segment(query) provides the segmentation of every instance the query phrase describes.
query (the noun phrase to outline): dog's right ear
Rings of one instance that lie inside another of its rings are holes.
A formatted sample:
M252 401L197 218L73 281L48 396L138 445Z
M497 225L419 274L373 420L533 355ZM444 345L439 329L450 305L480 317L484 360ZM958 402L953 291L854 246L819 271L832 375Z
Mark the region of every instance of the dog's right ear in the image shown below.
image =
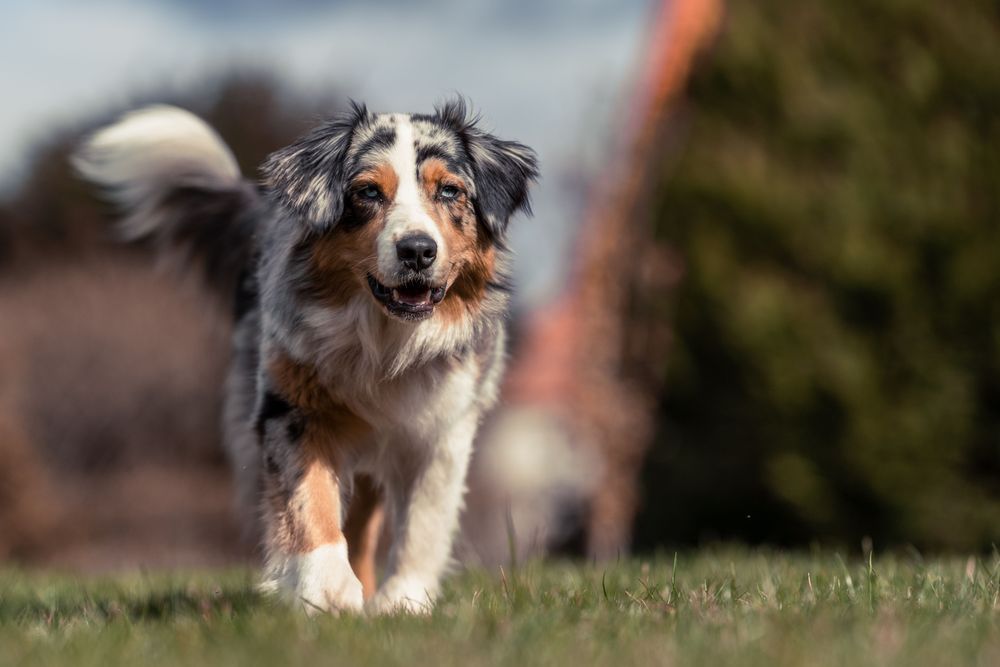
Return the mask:
M313 228L319 230L331 228L342 216L347 183L346 164L352 139L358 127L370 120L366 106L352 101L350 111L327 122L292 144L271 154L262 167L263 183L272 201L300 218Z

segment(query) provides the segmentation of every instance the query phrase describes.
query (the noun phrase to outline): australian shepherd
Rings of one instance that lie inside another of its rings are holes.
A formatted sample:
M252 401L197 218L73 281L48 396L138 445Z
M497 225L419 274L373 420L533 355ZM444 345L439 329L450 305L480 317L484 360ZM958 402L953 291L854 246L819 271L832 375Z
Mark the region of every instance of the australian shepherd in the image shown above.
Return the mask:
M263 585L310 611L424 612L431 608L449 561L463 497L467 467L478 422L495 401L504 363L505 319L509 298L505 236L510 217L528 209L528 187L537 176L536 155L527 146L486 133L458 99L425 114L373 113L358 104L267 159L259 185L243 179L231 151L207 124L180 108L157 106L134 112L91 136L74 158L82 175L103 187L127 213L121 228L130 239L143 237L201 263L212 284L234 301L235 321L231 370L227 380L224 433L242 503L259 510L266 557ZM376 583L376 551L381 534L389 537L383 581Z

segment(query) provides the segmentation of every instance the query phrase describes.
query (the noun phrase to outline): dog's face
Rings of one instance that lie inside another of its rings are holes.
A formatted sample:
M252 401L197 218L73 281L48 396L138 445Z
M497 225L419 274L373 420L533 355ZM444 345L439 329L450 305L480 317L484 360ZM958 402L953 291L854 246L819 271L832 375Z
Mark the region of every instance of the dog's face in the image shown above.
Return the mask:
M443 316L458 316L476 303L496 279L496 252L502 247L508 221L516 211L528 208L528 185L537 175L535 153L522 144L501 140L478 129L460 101L441 106L433 115L373 114L356 105L348 116L332 121L291 146L274 154L263 168L272 198L306 228L301 249L307 261L310 289L331 306L348 302L362 289L391 316L408 321L424 320L440 310Z

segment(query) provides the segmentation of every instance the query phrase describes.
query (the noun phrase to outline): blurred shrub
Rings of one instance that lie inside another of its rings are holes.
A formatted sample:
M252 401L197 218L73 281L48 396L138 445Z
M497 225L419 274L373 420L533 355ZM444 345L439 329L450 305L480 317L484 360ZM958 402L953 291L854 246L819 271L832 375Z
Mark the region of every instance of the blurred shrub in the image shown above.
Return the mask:
M646 469L645 509L638 524L639 546L719 537L784 542L857 540L868 534L879 544L909 542L921 547L985 548L1000 537L1000 6L990 0L917 1L734 0L720 42L694 77L687 101L684 148L662 167L652 204L656 235L685 258L685 278L669 298L675 330L659 436Z

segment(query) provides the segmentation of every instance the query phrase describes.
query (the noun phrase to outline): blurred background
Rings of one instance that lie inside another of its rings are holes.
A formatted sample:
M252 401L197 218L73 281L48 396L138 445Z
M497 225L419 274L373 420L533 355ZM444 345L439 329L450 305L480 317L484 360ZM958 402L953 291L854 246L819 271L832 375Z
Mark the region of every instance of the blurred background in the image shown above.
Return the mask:
M0 558L33 565L88 569L214 565L255 559L257 546L242 538L220 438L221 383L228 357L229 313L193 280L156 264L149 248L114 243L111 210L67 167L67 155L83 134L130 108L153 102L179 103L217 127L251 179L263 158L356 97L377 110L424 111L456 91L471 98L491 130L537 148L544 176L534 194L535 217L513 223L518 288L510 366L502 403L479 436L458 556L469 564L489 564L548 553L598 558L723 541L935 550L988 550L1000 540L1000 8L989 0L773 0L571 0L531 2L189 1L49 0L4 4L0 14L0 260Z

